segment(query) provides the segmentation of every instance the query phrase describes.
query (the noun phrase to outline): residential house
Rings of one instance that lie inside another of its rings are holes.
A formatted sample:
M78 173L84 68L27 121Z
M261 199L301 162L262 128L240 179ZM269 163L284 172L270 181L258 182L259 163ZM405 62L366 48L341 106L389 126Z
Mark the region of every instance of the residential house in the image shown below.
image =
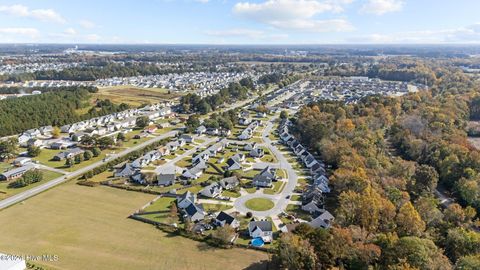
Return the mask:
M213 198L214 198L218 197L221 193L223 189L221 185L220 184L215 182L216 183L212 183L204 188L200 191L200 194L206 197Z
M150 125L144 129L144 132L151 133L149 134L155 133L158 129L156 125Z
M258 147L257 143L255 142L251 143L248 143L244 145L243 149L246 151L250 151L254 149L257 149Z
M135 174L140 168L133 165L131 164L133 163L126 163L116 169L114 173L114 177L129 177Z
M194 143L195 141L194 142L194 137L190 135L186 134L184 134L180 136L180 139L184 140L187 143Z
M326 229L330 228L334 220L334 216L328 211L325 210L324 212L317 217L308 223L311 227L316 228L322 228Z
M240 222L234 217L222 211L216 216L215 221L214 221L216 225L220 227L225 227L223 226L228 225L233 228L236 229L240 226Z
M63 159L73 158L78 155L83 154L85 151L83 149L79 148L72 148L72 149L62 152L59 153L53 157L53 160L58 161L65 160Z
M39 147L43 146L43 141L38 139L32 138L27 141L27 146Z
M174 184L176 179L176 170L174 166L167 166L165 167L159 167L157 168L161 168L158 172L156 169L157 175L158 186L169 186Z
M32 159L28 157L19 157L17 158L11 163L15 166L20 167L32 162Z
M187 192L178 197L177 198L177 204L178 208L184 209L185 208L189 206L187 205L194 204L196 201L196 194L193 193L189 191L187 191Z
M245 159L245 155L241 154L235 154L235 155L228 159L226 163L225 169L228 171L238 170L242 169L242 165L241 164Z
M243 117L239 119L239 124L242 125L248 125L252 122L249 118L245 118Z
M196 132L198 135L201 135L205 133L206 131L207 130L205 126L201 125L202 126L197 127Z
M217 128L207 128L206 130L206 134L213 136L215 136L219 135L219 129Z
M237 177L236 176L232 176L230 177L224 178L219 181L221 186L225 189L228 190L229 190L233 189L239 185L239 181Z
M197 204L191 203L185 208L184 208L182 212L183 212L184 218L188 218L191 222L197 222L203 220L205 217L205 212L202 205L201 204Z
M258 147L256 148L255 148L249 151L249 156L255 158L259 158L263 157L265 153L264 149L263 149L259 147Z
M203 173L203 172L207 167L206 163L202 160L200 160L191 167L187 169L186 168L182 174L183 177L189 179L198 179Z
M271 222L266 220L262 220L260 221L251 221L248 225L249 236L253 239L254 238L262 238L262 239L265 243L269 243L272 242L273 238L273 227Z
M21 167L18 167L7 171L0 174L0 181L8 181L20 178L21 177L27 172L35 168L36 167L32 164L28 164Z

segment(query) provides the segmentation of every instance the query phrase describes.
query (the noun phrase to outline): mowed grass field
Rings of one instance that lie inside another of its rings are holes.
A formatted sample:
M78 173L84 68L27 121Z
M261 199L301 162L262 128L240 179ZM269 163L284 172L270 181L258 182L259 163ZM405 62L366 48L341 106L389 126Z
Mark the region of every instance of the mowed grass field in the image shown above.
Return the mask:
M149 104L158 102L163 101L170 101L177 98L181 96L181 95L172 91L169 94L169 90L160 88L141 88L130 86L117 86L113 87L107 87L99 89L98 93L93 94L94 99L109 99L113 102L118 104L123 103L133 106L137 107L143 104Z
M106 187L85 187L69 182L25 201L25 202L0 211L0 251L5 253L41 255L42 254L56 254L60 259L56 262L43 262L38 264L51 269L246 269L265 269L259 262L267 260L267 254L251 250L239 249L216 249L199 242L178 236L170 236L150 225L127 218L134 211L153 199L155 196L136 192L132 192Z

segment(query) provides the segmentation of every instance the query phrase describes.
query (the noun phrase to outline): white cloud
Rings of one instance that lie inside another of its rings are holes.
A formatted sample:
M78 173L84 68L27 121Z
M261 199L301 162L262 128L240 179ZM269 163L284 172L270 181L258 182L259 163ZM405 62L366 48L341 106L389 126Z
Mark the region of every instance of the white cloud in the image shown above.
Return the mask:
M23 5L12 5L10 6L0 6L0 12L8 14L12 16L21 17L31 18L36 19L42 21L46 21L58 23L64 23L67 21L59 14L51 9L32 9L32 10L27 7Z
M363 5L361 9L362 14L363 13L369 13L378 15L382 15L386 13L393 12L401 11L404 5L404 1L402 0L368 0L368 2Z
M236 15L262 23L270 25L280 29L314 32L334 32L349 31L353 29L349 22L344 19L335 19L323 20L316 18L317 15L328 12L331 13L338 13L343 11L345 5L349 4L354 0L326 0L322 1L312 0L268 0L261 3L240 2L235 5L233 11Z
M39 32L37 29L33 28L0 28L0 34L3 34L11 36L23 36L31 38L35 38L39 36Z
M207 3L210 1L208 0L194 0L196 2L203 3Z
M68 28L63 32L67 35L76 35L77 33L77 31L73 28Z
M82 27L86 29L91 29L96 27L95 23L91 21L87 20L81 20L79 23L81 27Z

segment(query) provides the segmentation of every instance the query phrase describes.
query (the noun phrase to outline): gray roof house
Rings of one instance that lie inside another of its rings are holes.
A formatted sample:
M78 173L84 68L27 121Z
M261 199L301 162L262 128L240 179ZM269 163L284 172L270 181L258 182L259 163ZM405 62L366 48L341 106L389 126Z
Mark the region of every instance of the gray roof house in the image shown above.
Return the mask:
M323 228L327 229L330 228L334 220L334 216L328 211L324 211L324 212L314 219L308 223L311 227L316 228Z
M193 193L189 191L187 191L187 192L178 197L177 198L177 206L182 209L183 209L189 206L187 205L194 204L196 201L196 194Z
M27 165L9 170L0 174L0 180L5 181L16 179L22 177L26 172L31 170L35 168L36 167L32 164L27 164Z
M222 211L216 216L215 223L218 226L223 227L226 225L228 225L233 228L235 229L239 227L240 226L240 222L234 217Z
M118 168L116 170L114 173L114 177L129 177L133 175L138 171L138 167L133 166L131 163L125 163L125 164Z
M218 197L221 193L223 189L221 185L220 184L215 182L216 183L212 183L204 188L200 191L200 194L206 197L213 198Z
M187 218L191 220L189 221L195 222L203 220L205 216L205 213L203 208L201 204L198 204L190 203L187 207L183 209L184 218Z
M263 241L268 243L272 241L273 237L273 227L271 222L266 220L261 220L263 221L252 221L248 224L248 228L249 234L251 238L256 238L260 237Z
M158 185L163 186L169 186L174 184L175 183L176 175L176 171L174 166L168 166L163 168L159 171L155 171L157 172L157 177Z
M53 160L60 161L68 158L72 158L85 152L83 149L79 148L73 148L66 151L58 153L58 154L53 157Z
M237 177L235 176L230 176L232 177L225 178L219 181L220 185L225 189L232 189L239 185L239 181Z

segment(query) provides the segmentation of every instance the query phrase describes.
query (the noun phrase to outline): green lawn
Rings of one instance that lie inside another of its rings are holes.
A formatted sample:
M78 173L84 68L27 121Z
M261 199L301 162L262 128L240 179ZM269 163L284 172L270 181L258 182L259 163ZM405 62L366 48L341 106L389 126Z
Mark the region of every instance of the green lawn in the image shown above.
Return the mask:
M300 205L288 204L286 210L287 213L295 216L298 218L300 218L309 221L311 220L311 216L306 212L302 210Z
M162 197L160 198L154 202L153 202L143 210L144 212L163 211L168 211L170 208L171 203L175 201L176 199L174 198L166 197Z
M191 158L187 157L187 158L180 160L175 163L176 166L183 167L183 168L187 167L191 165Z
M241 196L241 194L240 193L236 191L225 190L222 192L222 196L230 197L233 198L237 198Z
M283 169L277 169L276 171L276 175L281 178L283 179L287 179L287 174L285 170Z
M290 200L293 201L301 201L302 199L300 195L292 195Z
M39 182L29 185L25 187L17 188L9 188L8 185L13 181L1 181L0 184L0 199L4 199L32 188L45 183L61 176L62 176L62 174L50 171L44 170L42 170L43 174L43 180Z
M260 170L251 169L253 170L244 171L242 172L242 176L244 177L248 177L252 178L259 173L260 173Z
M0 172L2 172L6 171L12 167L13 166L8 163L4 162L0 162Z
M217 212L227 210L233 208L233 206L225 204L219 203L221 204L217 204L203 203L203 207L206 212Z
M93 157L89 160L86 160L69 168L65 166L65 160L57 161L51 160L55 155L65 150L42 149L40 155L32 159L37 161L46 166L71 172L87 166L99 161L106 157L106 154L115 151L113 150L105 150L97 157Z
M271 200L263 198L253 198L255 199L251 199L245 202L245 206L250 209L256 211L265 211L273 208L274 207L274 203Z
M282 191L285 184L285 183L281 181L276 181L278 182L274 182L272 188L265 188L263 191L264 194L269 194L271 195L279 193Z

